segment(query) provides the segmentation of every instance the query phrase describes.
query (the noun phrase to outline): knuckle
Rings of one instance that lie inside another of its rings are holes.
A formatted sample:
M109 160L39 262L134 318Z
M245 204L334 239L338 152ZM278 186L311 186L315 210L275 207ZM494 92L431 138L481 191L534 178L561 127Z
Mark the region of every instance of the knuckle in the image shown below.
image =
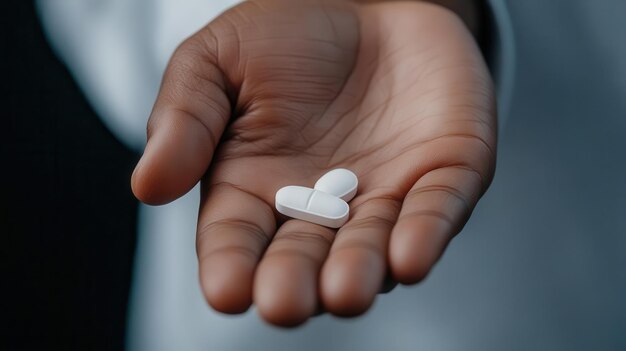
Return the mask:
M338 253L342 253L357 250L368 254L379 259L384 260L386 256L386 252L384 247L379 246L369 241L357 239L351 239L347 240L344 240L340 245L336 245L333 249L331 253L332 256L336 256Z
M366 217L353 219L346 224L343 229L344 231L351 230L358 230L376 228L376 229L389 230L395 223L395 218L391 219L386 216L372 215Z
M280 244L306 244L308 245L313 244L321 246L329 246L332 242L332 236L325 232L318 233L306 231L289 231L276 236L273 242Z
M414 221L423 217L433 217L441 220L452 226L454 226L455 223L451 217L442 211L437 209L425 209L419 210L409 212L404 214L400 216L399 221L403 221L409 219Z
M438 196L445 196L456 200L463 204L466 211L470 211L473 206L470 203L466 194L465 194L460 190L453 186L440 184L432 184L415 188L409 191L406 196L407 200L412 201L416 201L417 198L425 195Z
M239 219L225 219L212 222L198 229L196 241L196 246L200 260L208 256L220 252L241 253L257 259L260 254L259 250L254 248L265 248L269 244L270 238L258 224L250 221ZM231 236L238 235L242 242L247 244L226 244L218 245L217 242L226 236Z

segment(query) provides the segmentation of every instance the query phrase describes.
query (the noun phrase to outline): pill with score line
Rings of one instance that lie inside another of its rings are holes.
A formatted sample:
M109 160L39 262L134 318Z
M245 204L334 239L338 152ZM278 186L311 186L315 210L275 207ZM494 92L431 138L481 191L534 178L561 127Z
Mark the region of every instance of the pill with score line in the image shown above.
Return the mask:
M358 186L358 180L355 174L346 169L335 169L322 176L316 183L313 189L301 186L287 186L280 189L276 194L276 209L281 213L290 217L299 219L333 228L338 228L345 224L349 217L349 206L346 202L351 200L355 196Z

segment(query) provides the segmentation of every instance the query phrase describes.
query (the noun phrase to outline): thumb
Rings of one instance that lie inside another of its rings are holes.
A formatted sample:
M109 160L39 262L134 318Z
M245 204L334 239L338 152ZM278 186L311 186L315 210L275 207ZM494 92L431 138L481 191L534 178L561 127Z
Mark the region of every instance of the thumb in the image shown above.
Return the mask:
M204 31L193 36L180 45L172 57L165 72L160 90L148 123L148 141L143 154L133 173L131 183L133 192L138 199L149 204L162 204L172 201L188 192L200 179L206 171L211 161L213 154L230 116L231 106L226 91L225 79L217 64L217 41L205 38L210 35Z

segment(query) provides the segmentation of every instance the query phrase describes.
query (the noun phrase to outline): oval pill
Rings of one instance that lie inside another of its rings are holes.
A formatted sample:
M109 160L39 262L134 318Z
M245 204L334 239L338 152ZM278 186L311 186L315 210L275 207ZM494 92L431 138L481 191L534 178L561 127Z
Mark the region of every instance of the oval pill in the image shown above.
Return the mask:
M348 202L355 196L358 186L358 178L352 171L342 168L338 168L330 171L322 176L315 184L314 189L336 196Z
M347 203L338 197L324 192L309 188L298 186L287 186L280 189L276 194L276 209L281 213L290 217L299 219L329 227L334 228L339 228L346 222L349 216L349 207Z
M276 203L277 207L279 204L283 207L292 208L306 208L308 204L309 199L312 195L313 191L314 190L309 188L300 186L287 186L280 189L276 194Z

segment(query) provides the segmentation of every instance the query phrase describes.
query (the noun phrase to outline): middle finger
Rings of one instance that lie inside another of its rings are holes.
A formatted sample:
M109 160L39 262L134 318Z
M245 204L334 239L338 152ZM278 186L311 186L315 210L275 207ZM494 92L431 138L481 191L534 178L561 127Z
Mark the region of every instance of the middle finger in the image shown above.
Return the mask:
M260 263L255 276L253 298L261 316L270 323L283 326L294 326L304 322L315 313L318 308L318 278L321 267L327 256L331 244L335 236L336 230L300 220L293 219L286 222L280 227Z

